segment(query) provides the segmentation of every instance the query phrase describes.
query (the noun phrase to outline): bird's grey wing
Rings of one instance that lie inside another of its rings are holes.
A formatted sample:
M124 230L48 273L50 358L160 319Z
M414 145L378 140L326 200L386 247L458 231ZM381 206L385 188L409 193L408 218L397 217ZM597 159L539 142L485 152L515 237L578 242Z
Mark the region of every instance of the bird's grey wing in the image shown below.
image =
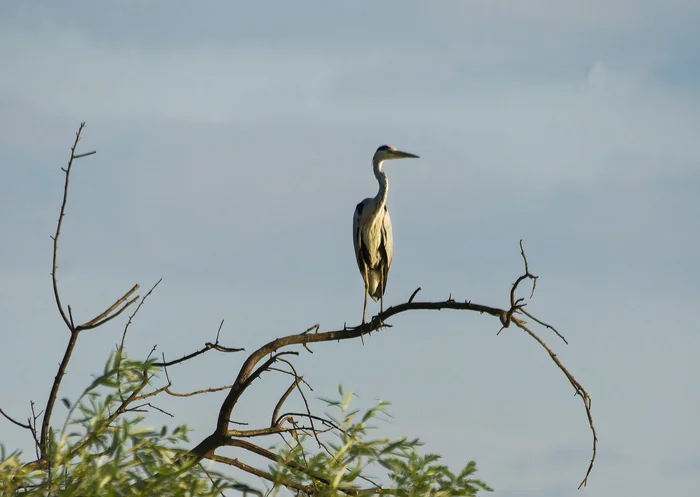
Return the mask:
M380 252L382 255L381 272L382 270L382 290L381 294L383 295L386 287L389 271L392 263L393 255L393 236L391 220L388 210L385 205L385 214L383 219L382 230L381 229L382 238L380 248Z
M366 265L361 254L363 249L360 228L360 220L362 212L364 208L364 203L360 202L355 209L353 217L353 238L354 250L358 267L364 279L364 274Z

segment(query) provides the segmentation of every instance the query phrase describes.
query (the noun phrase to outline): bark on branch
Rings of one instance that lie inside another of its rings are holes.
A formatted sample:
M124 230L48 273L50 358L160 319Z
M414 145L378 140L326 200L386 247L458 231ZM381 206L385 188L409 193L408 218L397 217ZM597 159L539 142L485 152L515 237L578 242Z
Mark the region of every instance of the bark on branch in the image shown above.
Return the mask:
M446 301L426 301L418 302L414 300L420 288L413 292L407 302L390 307L372 318L368 324L320 333L318 325L303 332L276 339L264 345L249 355L242 366L221 407L214 432L191 450L190 454L196 458L211 457L218 447L234 445L231 437L247 437L281 433L283 429L280 424L284 418L278 416L281 406L289 396L294 388L299 388L299 377L294 370L295 381L285 392L274 409L271 425L260 429L242 430L231 430L229 426L235 406L254 379L260 376L264 371L271 370L274 363L279 360L281 355L298 353L284 350L297 345L306 346L311 343L330 342L360 338L365 333L379 330L387 326L386 321L395 315L418 310L439 310L446 309L476 312L497 317L501 325L501 330L513 324L526 333L545 349L555 364L563 373L578 395L582 398L592 436L593 446L592 457L584 478L579 487L585 486L596 458L597 438L591 412L591 398L584 388L567 369L548 345L527 326L527 322L517 315L526 315L539 324L552 331L566 343L565 339L556 329L524 311L524 298L517 298L517 292L520 284L526 280L533 280L533 286L529 297L533 298L538 276L531 274L521 240L520 249L525 269L523 274L516 279L509 292L509 308L502 308L473 303L469 300L457 301L450 296ZM249 442L238 440L235 446L249 448ZM307 409L306 417L312 422L314 417L308 408L308 404L304 398ZM311 431L316 434L320 431L313 428L313 422ZM266 357L266 361L259 365Z

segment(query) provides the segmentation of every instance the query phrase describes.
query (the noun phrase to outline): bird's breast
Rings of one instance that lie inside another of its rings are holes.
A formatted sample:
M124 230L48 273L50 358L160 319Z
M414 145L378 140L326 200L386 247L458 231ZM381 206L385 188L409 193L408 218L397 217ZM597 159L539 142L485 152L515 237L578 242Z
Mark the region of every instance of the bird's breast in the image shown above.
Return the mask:
M380 215L374 222L368 223L363 227L362 234L362 241L366 248L366 256L369 260L366 261L371 268L376 267L380 261L381 257L380 247L383 243L382 236L382 218Z

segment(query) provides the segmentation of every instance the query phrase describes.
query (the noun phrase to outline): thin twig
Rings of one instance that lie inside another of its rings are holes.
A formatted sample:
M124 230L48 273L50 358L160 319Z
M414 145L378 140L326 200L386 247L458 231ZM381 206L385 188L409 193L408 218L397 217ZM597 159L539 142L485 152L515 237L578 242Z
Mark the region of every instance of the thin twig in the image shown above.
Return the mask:
M61 300L58 288L57 277L58 255L59 240L67 202L70 174L74 159L79 158L74 154L86 122L81 122L75 137L67 167L63 169L65 176L62 201L55 233L52 237L53 245L52 270L51 274L54 297L59 314L71 333L65 352L52 386L44 413L40 439L40 454L43 459L48 459L48 430L53 408L60 385L77 340L78 335L76 328L64 309Z
M248 465L239 461L240 460L214 454L205 456L207 459L232 466L269 481L274 483L278 481L272 474ZM297 483L291 480L284 479L279 483L281 483L288 488L303 492L308 495L312 494L312 488Z
M119 348L120 353L124 349L125 337L132 322L135 317L148 298L156 288L162 281L162 276L149 290L140 301L133 313L130 315L124 328Z
M561 334L552 326L540 320L534 316L523 309L520 309L520 313L521 312L542 326L549 329L559 337L564 343L569 344L565 337Z
M140 301L133 313L129 317L123 331L121 341L117 350L118 357L117 362L117 388L121 400L124 401L121 389L121 383L120 366L123 354L126 334L133 320L145 302L162 280L161 277L149 290Z
M30 408L32 413L32 417L30 425L30 430L32 434L35 443L35 447L36 459L39 460L40 458L40 447L41 447L39 439L37 435L37 420L41 414L44 412L42 411L37 414L35 412L35 405L34 401L30 401Z
M126 411L129 412L138 412L144 410L143 408L148 407L156 410L174 419L174 415L162 409L155 406L150 403L145 403L138 406L135 406L131 408L127 408Z
M421 287L418 287L411 295L408 301L409 304L413 302L414 299L417 294L421 289Z
M593 422L591 410L592 404L591 397L583 387L560 361L557 356L546 343L527 327L523 324L516 325L524 331L534 339L546 350L550 357L557 366L565 375L575 390L576 394L581 396L586 412L593 440L592 447L592 457L585 476L578 488L586 486L588 478L592 470L596 458L597 448L597 434Z
M345 431L341 427L330 419L324 418L319 416L306 413L286 412L279 416L275 423L275 424L279 424L281 420L291 416L311 418L320 422L324 424L330 428L337 430L345 434Z
M219 327L217 331L215 343L218 344L219 342L220 333L224 323L224 322L223 318L220 323Z
M295 377L295 374L292 372L281 369L282 368L269 367L268 370L278 372L289 375L290 376ZM299 380L305 385L309 388L310 391L314 391L314 390L311 386L303 377L299 377Z
M140 285L137 283L119 299L107 309L91 320L77 327L81 330L93 329L102 325L121 314L123 311L137 301L139 297L137 296L128 301L129 297L139 289ZM116 309L123 304L125 305L122 308L115 312Z
M278 426L277 418L280 410L287 399L292 392L297 386L302 377L295 377L294 381L281 397L277 403L274 409L272 414L270 427Z
M29 424L24 424L15 420L7 414L0 408L0 414L6 418L7 420L20 427L29 430L31 430L31 425Z
M307 411L313 434L318 444L319 448L325 447L318 437L317 432L314 425L313 420L308 402L304 393L301 387L297 381L295 385L301 396ZM292 363L284 359L280 359L288 364L288 365L293 372L296 377L300 377L297 372Z
M117 417L126 412L129 405L136 400L139 394L148 383L150 378L144 371L141 383L135 388L128 398L124 400L114 412L102 422L102 426L106 427L112 424ZM94 439L99 436L99 430L95 430L94 432L77 445L71 449L70 455L67 460L71 460L77 454L81 453L84 447L93 442Z
M227 353L244 351L246 349L240 348L231 348L225 347L207 342L202 349L186 355L178 359L166 362L160 362L152 364L157 367L165 367L174 365L179 364L191 359L204 353L210 350L216 350Z
M57 277L58 244L67 201L70 176L70 172L73 164L74 159L84 157L86 154L81 154L76 157L75 150L80 139L81 133L85 126L86 122L81 122L72 147L69 161L67 167L61 169L64 171L65 177L62 202L54 236L52 236L53 244L52 282L55 301L60 314L65 324L71 331L74 329L69 318L63 308L58 290ZM92 151L86 155L90 155L96 152Z

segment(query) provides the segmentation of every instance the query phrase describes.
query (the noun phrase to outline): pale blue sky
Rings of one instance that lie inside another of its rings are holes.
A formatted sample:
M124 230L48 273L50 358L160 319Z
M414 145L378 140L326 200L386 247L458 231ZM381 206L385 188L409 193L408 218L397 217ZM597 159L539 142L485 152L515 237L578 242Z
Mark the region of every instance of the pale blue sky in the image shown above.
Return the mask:
M600 441L598 461L586 490L575 491L590 457L590 438L580 400L543 351L516 329L500 334L495 320L465 312L417 313L392 318L393 328L361 343L319 345L295 362L319 396L332 396L338 384L357 391L364 406L376 399L392 400L395 419L384 434L418 436L455 468L474 458L495 496L692 496L700 494L700 373L697 310L700 194L700 3L692 1L537 1L523 2L196 2L7 2L0 4L0 227L0 315L3 319L1 404L17 417L26 417L31 398L43 405L68 335L54 307L49 279L51 243L69 146L80 120L89 122L81 148L99 153L76 164L61 247L60 286L78 319L89 318L137 281L147 288L162 276L164 280L129 333L130 353L143 357L154 344L172 358L200 347L226 318L223 342L252 349L268 340L319 323L326 330L359 320L363 295L351 245L351 216L356 202L377 192L369 161L377 146L387 143L422 156L420 160L388 165L395 251L386 304L403 302L418 285L424 299L459 298L505 307L510 286L521 270L517 242L523 237L533 271L541 276L530 310L558 327L570 339L568 348L543 331L542 335L591 394ZM122 322L82 335L61 394L74 399L120 338ZM232 382L243 355L210 356L170 372L179 391ZM222 395L161 403L204 437L211 429ZM236 418L241 420L265 419L288 380L269 376L248 393ZM3 422L0 440L8 447L32 448L26 435ZM157 426L170 420L156 413L149 421Z

